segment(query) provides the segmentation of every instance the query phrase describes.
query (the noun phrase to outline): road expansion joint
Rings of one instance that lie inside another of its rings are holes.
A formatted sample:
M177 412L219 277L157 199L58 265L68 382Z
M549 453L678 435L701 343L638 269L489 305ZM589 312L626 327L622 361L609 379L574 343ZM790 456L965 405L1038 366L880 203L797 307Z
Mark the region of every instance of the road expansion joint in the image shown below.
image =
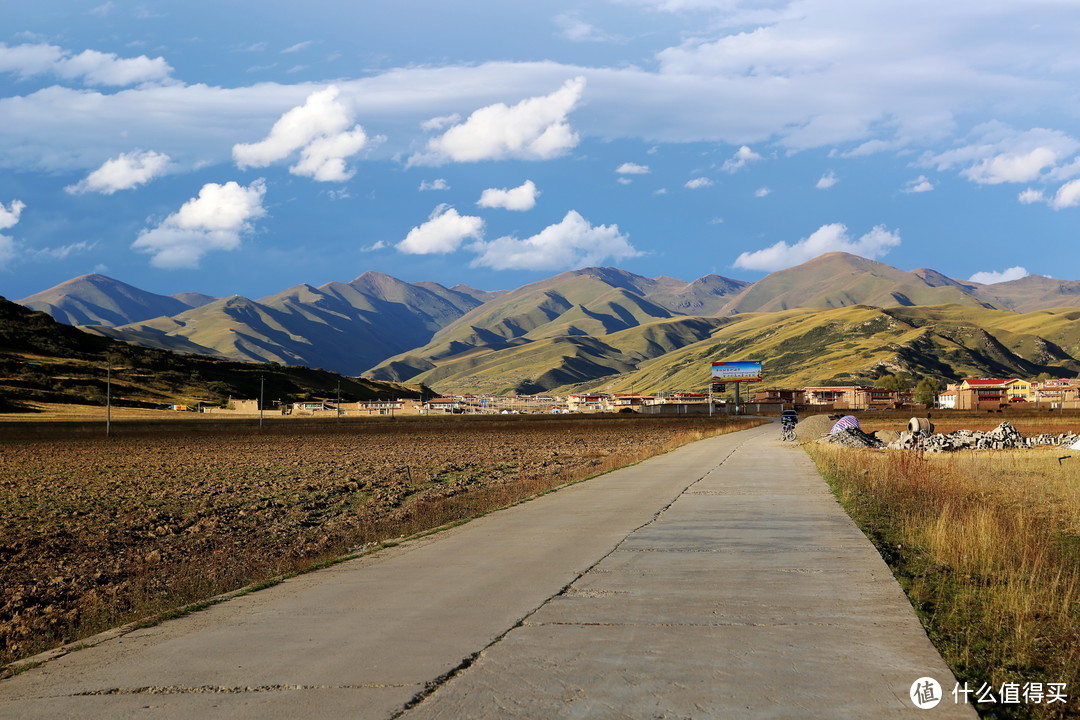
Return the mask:
M551 621L540 623L524 623L528 627L610 627L675 628L686 627L707 628L736 627L771 628L802 627L850 627L847 623L818 621L794 622L762 622L740 621L723 621L649 622L624 622L612 621L608 622L594 621Z
M681 490L646 522L628 532L611 550L604 554L590 566L578 574L557 592L546 598L519 620L481 649L467 656L456 666L445 673L425 683L423 688L397 712L389 720L396 720L431 696L438 690L473 665L484 652L498 644L514 630L525 626L530 618L556 598L567 594L575 583L587 574L591 572L605 560L619 550L629 537L659 520L668 509L684 494L691 488L717 470L748 441L743 441L730 450L720 461L701 476L693 480Z

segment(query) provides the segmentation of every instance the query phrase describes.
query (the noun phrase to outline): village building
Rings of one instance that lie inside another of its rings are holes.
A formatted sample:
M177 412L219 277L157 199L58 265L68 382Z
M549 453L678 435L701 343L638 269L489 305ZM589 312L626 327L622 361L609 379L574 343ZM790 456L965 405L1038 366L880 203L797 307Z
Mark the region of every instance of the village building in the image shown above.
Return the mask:
M567 397L567 407L570 412L600 412L605 410L610 395L605 393L588 393L586 394L572 394Z
M867 410L895 409L912 403L912 393L908 391L858 385L851 386L823 387L807 387L803 389L806 405L830 405L836 409Z
M751 402L758 404L782 404L786 406L791 406L804 404L805 400L805 390L792 390L776 388L770 388L771 389L756 390L753 395Z

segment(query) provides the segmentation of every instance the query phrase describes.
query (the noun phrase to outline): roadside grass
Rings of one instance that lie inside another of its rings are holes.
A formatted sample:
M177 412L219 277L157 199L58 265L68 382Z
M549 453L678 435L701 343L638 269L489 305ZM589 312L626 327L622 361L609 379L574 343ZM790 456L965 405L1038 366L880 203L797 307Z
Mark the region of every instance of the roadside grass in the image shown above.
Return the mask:
M875 544L903 587L932 640L960 682L975 690L988 682L997 696L1004 683L1067 683L1068 704L975 704L982 715L997 718L1080 718L1080 455L1051 450L961 452L945 454L859 450L821 444L805 446L845 510Z
M98 471L54 485L66 466L33 480L18 461L0 462L0 493L11 514L0 518L0 553L9 560L0 569L0 665L146 618L151 622L202 607L209 599L244 587L251 592L289 577L413 537L434 532L698 440L759 425L760 419L663 421L599 418L563 423L494 420L482 423L413 423L382 425L394 434L376 435L377 424L356 425L349 434L311 432L319 444L299 447L335 448L335 453L313 453L316 458L283 465L279 459L256 460L276 440L273 436L247 443L225 443L199 433L166 438L157 433L132 440L140 449L161 446L157 451L138 457L121 441L93 443ZM348 436L354 439L357 455L383 458L378 473L354 483L343 445ZM29 463L52 468L61 445L28 440L23 451ZM173 446L185 448L187 464L169 463ZM498 461L499 453L512 454L519 448L519 462ZM7 458L21 443L13 440L2 447ZM175 489L179 478L192 493L186 495ZM40 551L62 541L51 557ZM552 428L557 428L561 444L552 444ZM435 437L447 447L434 447Z

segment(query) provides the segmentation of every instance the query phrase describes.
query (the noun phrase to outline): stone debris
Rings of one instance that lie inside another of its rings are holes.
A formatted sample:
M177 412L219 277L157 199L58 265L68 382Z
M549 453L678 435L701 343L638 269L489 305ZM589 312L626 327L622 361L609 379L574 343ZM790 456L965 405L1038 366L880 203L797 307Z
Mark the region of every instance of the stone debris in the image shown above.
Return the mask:
M829 434L817 440L816 442L840 445L845 447L860 448L880 448L885 447L884 443L873 435L868 434L857 428L848 428L838 432Z
M993 430L986 432L967 430L958 430L951 433L920 435L909 432L902 432L898 439L885 445L890 449L910 449L919 447L929 452L944 452L960 450L996 450L1023 449L1044 446L1056 446L1063 447L1077 441L1078 435L1071 433L1057 435L1043 434L1026 438L1010 423L1006 421Z

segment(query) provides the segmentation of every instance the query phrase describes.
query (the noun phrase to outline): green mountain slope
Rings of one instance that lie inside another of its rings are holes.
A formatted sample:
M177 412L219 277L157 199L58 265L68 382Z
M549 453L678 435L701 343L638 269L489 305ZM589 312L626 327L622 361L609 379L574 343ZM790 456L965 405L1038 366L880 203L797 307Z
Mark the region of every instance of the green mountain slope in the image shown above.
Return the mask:
M413 285L380 273L368 272L349 283L332 282L317 288L304 284L255 301L238 296L223 299L171 316L125 325L100 332L136 343L249 361L304 365L355 375L383 359L427 342L432 334L480 303L474 297L433 284L425 286Z
M457 376L444 368L449 362L475 363L477 357L491 352L531 345L544 339L590 337L606 340L608 335L685 314L670 307L715 309L721 305L721 299L744 287L743 283L711 275L692 284L671 278L647 278L613 268L585 268L527 285L488 301L436 333L429 343L383 361L368 373L373 378L401 381L441 368L436 374L441 378ZM612 363L620 364L619 358L612 358Z
M1057 376L1075 376L1080 370L1080 310L1049 310L1019 315L1005 311L954 305L883 308L856 306L826 310L803 309L737 316L701 341L641 364L638 370L607 381L602 388L614 391L625 391L632 387L654 391L706 387L711 361L762 360L766 386L802 387L808 385L870 382L881 374L901 371L953 380L963 377L1030 377L1045 371Z
M262 380L266 397L284 401L335 396L340 384L343 399L356 400L396 397L418 397L417 391L397 385L346 377L305 367L289 367L237 362L134 346L56 322L45 312L37 312L0 298L0 410L26 409L33 403L105 404L105 365L111 361L113 402L118 405L154 407L171 404L219 403L230 397L257 398Z
M902 271L882 263L841 252L834 252L822 255L798 266L772 273L747 288L724 306L721 313L772 312L796 308L823 307L842 307L860 304L882 307L944 304L949 303L986 307L994 304L972 295L973 286L966 286L936 273L931 276L925 271Z

